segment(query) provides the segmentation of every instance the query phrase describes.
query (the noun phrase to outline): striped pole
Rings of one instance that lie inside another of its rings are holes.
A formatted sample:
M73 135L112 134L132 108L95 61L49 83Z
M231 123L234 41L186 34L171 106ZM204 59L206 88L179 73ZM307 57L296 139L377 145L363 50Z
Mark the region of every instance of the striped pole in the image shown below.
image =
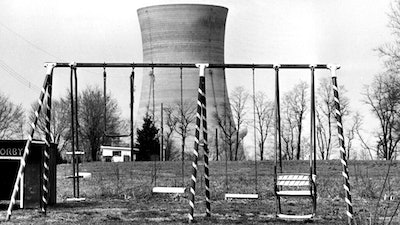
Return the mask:
M52 77L51 74L47 82L47 93L46 91L47 96L46 115L45 120L46 124L45 129L45 141L46 147L43 153L43 162L42 183L42 193L41 202L42 200L41 208L41 212L45 214L46 215L49 196L49 174L50 174L49 170L50 154L51 132L50 133L51 125L51 109L52 89Z
M189 223L193 222L194 207L195 197L196 182L197 176L197 170L199 145L200 131L201 124L202 102L203 97L204 99L205 93L204 95L205 82L204 71L207 66L207 64L197 64L196 66L200 68L199 76L199 83L198 96L197 105L196 124L195 137L194 148L193 155L194 153L194 158L192 164L192 171L190 191L190 196L189 201L190 209L188 217L189 217Z
M18 171L16 179L11 196L10 202L7 211L6 218L7 222L11 217L12 211L12 209L16 201L16 197L22 177L24 176L24 172L26 164L26 160L28 156L30 153L30 146L32 142L33 137L42 107L48 83L48 81L52 75L53 70L55 66L55 63L48 63L50 64L46 64L46 66L47 70L45 79L40 95L38 102L39 104L37 109L35 112L35 116L33 121L31 124L31 130L24 148L24 152L22 158Z
M349 176L345 146L344 138L343 133L343 129L341 113L340 108L338 88L336 70L340 68L340 66L334 65L328 65L329 70L330 68L331 73L333 86L335 106L335 112L337 123L338 130L338 134L340 149L340 154L342 166L343 172L342 170L343 180L344 184L343 185L345 192L345 201L347 205L347 211L346 213L348 217L348 224L352 224L353 220L353 209L350 190Z
M202 126L203 134L204 154L204 168L205 174L204 172L205 185L206 205L206 216L209 217L211 216L210 192L209 183L209 159L208 138L207 121L206 100L206 92L205 77L203 76L199 78L203 80L200 82L202 85L201 89L203 94L201 99L202 111Z

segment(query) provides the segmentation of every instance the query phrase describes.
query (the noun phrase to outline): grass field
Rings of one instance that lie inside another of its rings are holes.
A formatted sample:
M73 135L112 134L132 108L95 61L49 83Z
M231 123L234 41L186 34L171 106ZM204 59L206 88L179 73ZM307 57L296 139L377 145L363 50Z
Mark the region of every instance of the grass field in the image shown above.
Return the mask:
M158 223L169 224L180 224L187 223L187 215L189 207L187 193L183 195L175 195L151 194L151 188L156 184L160 186L181 186L182 180L180 162L157 162L157 178L154 182L154 162L134 162L116 163L97 162L81 164L81 171L91 172L92 176L81 181L80 195L87 200L83 202L66 202L65 199L72 196L72 181L64 178L71 173L71 164L65 164L57 166L57 205L49 207L47 216L43 216L36 210L14 210L11 222L3 224L150 224ZM206 219L205 214L204 180L199 178L203 174L202 165L198 175L195 216L196 222L202 224L293 224L299 222L286 222L275 219L275 200L273 192L273 162L269 161L258 162L258 183L257 188L261 198L257 200L224 200L225 187L225 162L210 162L211 181L212 217ZM380 224L386 224L392 219L391 224L400 224L400 219L397 212L392 216L396 209L400 196L399 175L400 170L398 162L393 163L388 177L388 181L382 195L393 196L393 200L379 198L389 163L382 161L351 161L349 166L355 216L357 224L369 224L370 219L376 217ZM343 198L344 193L342 183L341 166L339 161L318 161L317 178L318 202L316 218L302 224L346 224L347 220L345 212L346 208ZM252 193L256 192L254 169L254 162L247 161L228 163L228 185L230 193ZM286 199L283 203L283 209L288 213L309 212L311 205L309 200ZM308 161L284 162L284 172L308 172ZM185 186L190 187L189 179L191 172L191 165L189 161L185 165ZM0 217L5 218L5 206L3 205Z

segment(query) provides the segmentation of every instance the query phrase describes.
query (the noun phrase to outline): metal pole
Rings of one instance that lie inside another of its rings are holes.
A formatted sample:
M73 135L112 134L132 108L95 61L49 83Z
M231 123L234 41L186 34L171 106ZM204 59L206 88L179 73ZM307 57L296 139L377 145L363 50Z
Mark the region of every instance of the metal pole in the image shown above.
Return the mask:
M340 149L340 154L342 166L343 185L345 192L345 200L347 208L346 212L348 219L348 224L353 224L353 210L351 194L350 190L349 175L345 147L345 143L343 133L342 117L341 115L339 97L338 86L337 81L336 70L340 68L340 67L336 65L332 65L328 67L331 71L333 87L335 106L335 111L337 123L339 143Z

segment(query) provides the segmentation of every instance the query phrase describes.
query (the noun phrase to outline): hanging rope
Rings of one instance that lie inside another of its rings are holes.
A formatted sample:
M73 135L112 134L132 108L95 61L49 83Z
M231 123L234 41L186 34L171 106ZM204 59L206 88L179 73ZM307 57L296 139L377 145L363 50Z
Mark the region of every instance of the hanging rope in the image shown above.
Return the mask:
M152 98L153 104L152 108L153 107L152 111L153 121L154 119L154 112L155 108L154 97L154 84L155 80L154 71L154 67L151 67L151 70L149 74L149 91L148 100L146 108L146 112L149 113L150 109L150 103Z
M224 141L225 159L225 186L226 192L227 194L229 190L228 181L228 154L226 146L226 131L224 131L225 136ZM227 109L226 98L227 100L226 93L227 93L226 86L225 68L223 68L224 80L224 100L224 128L222 129L226 129L226 125Z
M183 121L184 117L183 108L183 69L184 68L180 67L180 106L181 116L181 131L183 134ZM184 166L184 144L182 140L181 153L181 163L182 187L185 187L185 183L184 172L185 171Z
M104 64L103 71L103 80L104 84L103 89L104 107L104 134L106 134L107 131L107 92L106 94L107 90L106 82L107 78L106 67ZM103 144L107 144L105 142L105 137L103 139Z
M132 135L133 130L131 128L131 132L128 134L122 134L108 133L107 130L107 76L106 67L104 63L103 70L103 94L104 104L103 102L104 108L103 114L104 118L104 122L103 141L103 145L109 144L105 142L105 141L107 137L110 138L129 137ZM132 70L130 78L131 88L130 86L131 93L131 100L130 107L131 115L131 125L133 122L133 91L134 67L132 67Z
M253 66L252 71L252 82L253 100L253 123L254 141L254 157L255 175L255 190L257 194L258 192L258 180L257 155L256 130L256 105L255 86L255 69Z
M71 140L72 160L72 168L73 192L73 196L76 197L76 170L75 165L76 161L75 154L75 116L76 116L75 111L74 98L75 100L74 93L74 78L73 80L74 73L74 69L72 69L76 66L74 64L70 64L70 98L71 103L70 107L71 111Z
M79 151L79 129L78 112L79 114L78 105L78 89L77 72L77 68L75 67L73 67L74 76L75 88L74 86L75 98L75 135L76 143L75 141L76 146L76 150ZM77 198L79 198L80 194L80 188L79 184L80 180L79 171L79 159L77 160L75 160L76 166L76 175L74 173L74 176L76 176L77 190Z
M134 84L135 74L134 67L134 63L132 63L132 71L130 77L130 136L131 154L131 161L134 161L134 149L135 145L134 140L134 90Z
M281 136L280 115L280 111L279 82L279 71L280 65L274 65L275 75L275 139L274 143L275 153L275 161L274 172L276 176L277 170L277 165L279 159L279 166L281 174L282 172L282 165L281 144Z

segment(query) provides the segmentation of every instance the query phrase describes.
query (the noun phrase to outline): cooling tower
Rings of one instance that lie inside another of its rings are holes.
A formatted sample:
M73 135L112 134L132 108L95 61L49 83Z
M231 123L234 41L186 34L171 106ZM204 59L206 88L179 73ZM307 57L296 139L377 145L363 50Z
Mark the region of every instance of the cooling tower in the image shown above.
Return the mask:
M141 29L143 49L143 61L149 63L224 63L224 45L225 25L228 9L220 6L191 4L173 4L171 5L159 5L142 8L138 10L138 15ZM156 122L160 122L160 102L166 107L179 104L181 95L180 68L154 68L154 101ZM206 69L206 86L208 130L212 140L215 135L215 130L218 126L215 117L216 111L220 115L224 115L224 104L229 105L229 101L227 96L224 70L220 69ZM139 127L147 110L152 115L153 107L153 93L150 69L145 69L143 73L142 87L137 118ZM198 90L199 69L183 69L182 75L183 97L183 102L192 102L196 106ZM192 138L186 142L189 151L193 143ZM231 115L229 106L228 109L227 115ZM210 149L214 147L210 144Z

